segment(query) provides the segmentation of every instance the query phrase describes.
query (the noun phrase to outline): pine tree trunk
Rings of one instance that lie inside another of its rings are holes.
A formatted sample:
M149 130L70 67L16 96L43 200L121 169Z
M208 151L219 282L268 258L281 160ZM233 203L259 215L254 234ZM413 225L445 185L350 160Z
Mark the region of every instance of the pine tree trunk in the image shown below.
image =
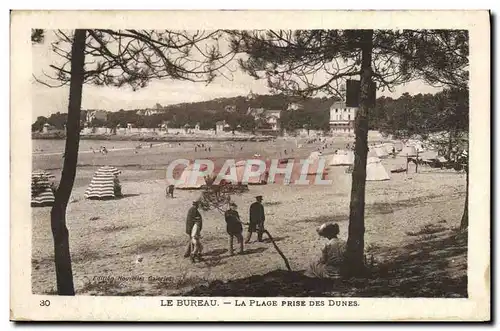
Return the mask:
M362 31L362 46L361 81L360 106L357 112L355 123L355 157L352 175L352 182L348 234L346 258L347 265L346 266L347 272L351 275L359 275L363 273L364 269L364 232L365 230L364 223L365 191L366 177L366 170L368 147L368 121L369 99L371 83L372 70L371 66L373 42L373 30Z
M66 140L63 168L60 183L55 195L55 201L51 211L51 226L53 235L54 243L55 266L57 282L57 290L59 295L75 295L73 280L70 251L69 246L69 234L66 225L66 210L73 186L76 173L80 135L80 114L81 108L82 90L84 79L84 67L86 30L75 30L74 40L72 46L71 71L70 86Z
M462 217L460 227L461 230L466 230L468 227L468 208L469 188L469 171L468 166L467 164L466 173L466 192L464 208L463 216Z

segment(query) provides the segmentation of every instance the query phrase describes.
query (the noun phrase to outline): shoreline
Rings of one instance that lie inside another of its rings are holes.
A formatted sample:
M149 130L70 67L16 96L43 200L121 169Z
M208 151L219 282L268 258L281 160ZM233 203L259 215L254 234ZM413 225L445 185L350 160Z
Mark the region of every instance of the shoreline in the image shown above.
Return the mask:
M230 141L243 142L257 142L268 141L274 139L274 136L258 136L254 135L248 136L182 136L168 135L162 136L140 135L141 134L133 135L105 135L98 134L94 135L81 135L79 140L98 140L121 141L132 141L155 142L203 142L207 141L220 142ZM32 140L62 140L66 139L65 133L32 133Z

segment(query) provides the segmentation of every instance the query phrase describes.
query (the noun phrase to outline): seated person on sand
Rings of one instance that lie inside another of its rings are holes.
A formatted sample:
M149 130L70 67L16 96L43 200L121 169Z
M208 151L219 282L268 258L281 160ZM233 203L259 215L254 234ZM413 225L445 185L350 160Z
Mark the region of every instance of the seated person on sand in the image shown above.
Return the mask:
M328 239L328 241L323 248L321 252L321 256L318 260L311 263L308 272L311 276L321 278L338 278L340 275L340 269L344 260L344 255L346 251L346 242L343 240L338 238L339 231L339 227L337 223L325 223L318 228L317 231L320 236Z

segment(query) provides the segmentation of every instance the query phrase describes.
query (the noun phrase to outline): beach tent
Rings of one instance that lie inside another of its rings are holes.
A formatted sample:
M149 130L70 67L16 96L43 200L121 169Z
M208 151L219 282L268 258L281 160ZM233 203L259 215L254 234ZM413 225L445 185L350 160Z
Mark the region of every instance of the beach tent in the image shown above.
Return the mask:
M34 207L52 206L54 202L55 198L53 192L51 188L51 179L54 179L54 176L48 172L43 171L39 170L32 173L31 180L31 206Z
M419 153L419 159L426 161L435 160L438 158L438 153L437 151L429 150L422 153Z
M386 150L383 146L378 146L373 149L375 153L378 158L384 158L388 156L388 154Z
M376 157L369 157L367 160L366 177L366 181L380 181L389 180L390 178L388 173L385 168L382 164L380 159Z
M331 166L346 166L353 165L354 163L354 153L351 151L347 151L341 150L343 151L337 151L337 153L330 156L329 159L328 165Z
M393 146L394 144L395 149L397 152L402 150L404 146L402 142L400 141L395 141L394 143L393 141Z
M111 199L117 197L115 190L115 178L122 172L115 167L109 166L103 166L95 172L90 184L86 191L85 190L84 197L87 199Z
M174 186L178 189L199 189L206 184L204 170L206 172L207 166L202 164L195 167L193 162L186 167L182 173L177 184Z
M310 160L317 160L321 157L321 153L317 151L313 151L313 153L312 151L308 158Z
M251 185L255 185L262 184L266 182L266 177L265 173L268 168L266 161L266 169L259 175L252 175L245 179L245 173L247 166L251 168L247 171L252 171L256 172L260 167L256 164L252 164L248 162L250 160L241 160L237 162L236 161L235 166L236 170L237 184ZM228 171L229 174L229 168Z
M416 148L412 145L408 145L404 147L399 154L399 156L409 157L413 157L417 156L417 152Z
M412 146L419 152L423 152L424 150L424 146L422 142L418 140L408 140L406 145L408 146Z
M382 145L382 149L383 147L387 153L388 154L392 154L393 152L393 147L396 151L395 145L394 147L394 144L390 143L386 143Z
M375 153L375 149L372 145L370 148L369 146L369 150L367 154L367 158L373 157L378 158L376 151Z

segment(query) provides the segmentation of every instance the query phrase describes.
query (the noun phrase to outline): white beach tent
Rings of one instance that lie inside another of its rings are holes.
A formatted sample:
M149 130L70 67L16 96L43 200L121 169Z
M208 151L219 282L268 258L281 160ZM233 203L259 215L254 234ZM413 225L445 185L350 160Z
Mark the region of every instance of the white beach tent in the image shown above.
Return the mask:
M419 153L419 159L426 161L435 160L438 158L438 153L437 151L429 150L422 153Z
M422 142L418 140L409 140L406 145L415 147L416 151L420 152L419 153L424 151L424 147Z
M384 158L388 156L388 154L386 150L383 146L376 146L373 150L378 158Z
M308 158L310 160L317 160L321 157L321 153L317 151L313 151L313 153L312 151Z
M378 158L376 151L375 153L375 149L372 145L370 148L369 146L369 150L367 154L367 158L373 157Z
M109 166L103 166L95 172L90 184L86 191L85 190L84 197L87 199L104 199L115 198L114 181L116 176L122 172L115 167Z
M414 145L408 145L404 147L399 154L399 156L408 157L413 157L417 156L417 151Z
M392 154L393 153L393 149L396 150L395 146L393 145L395 144L390 143L387 143L383 144L383 147L388 154Z
M195 169L195 163L192 163L186 167L182 173L177 184L174 186L178 189L199 189L206 184L204 172L206 169L206 165L197 165Z
M353 165L354 163L354 154L352 151L340 150L342 151L337 151L337 153L329 156L328 165L331 166L346 166Z
M388 173L385 168L382 164L380 159L376 157L369 157L367 160L366 177L366 181L380 181L389 180L390 178Z
M318 174L320 175L324 175L329 162L328 156L324 155L321 154L323 153L316 151L314 151L309 155L308 159L309 163L307 170L307 175L314 175Z
M395 148L396 152L400 151L402 150L404 146L402 142L400 141L394 141L393 144Z

